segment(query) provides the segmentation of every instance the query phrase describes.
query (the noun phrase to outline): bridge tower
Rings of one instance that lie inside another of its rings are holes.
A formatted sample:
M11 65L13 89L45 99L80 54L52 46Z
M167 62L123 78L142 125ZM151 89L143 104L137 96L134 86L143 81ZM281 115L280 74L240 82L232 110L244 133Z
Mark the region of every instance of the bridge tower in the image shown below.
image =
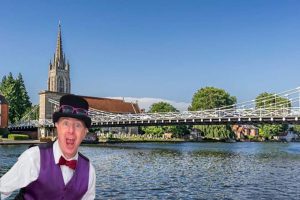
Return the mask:
M71 92L70 71L70 66L68 61L66 61L65 55L63 52L62 42L61 29L61 25L59 22L56 50L52 62L51 59L49 65L48 86L48 91L63 93L69 93Z

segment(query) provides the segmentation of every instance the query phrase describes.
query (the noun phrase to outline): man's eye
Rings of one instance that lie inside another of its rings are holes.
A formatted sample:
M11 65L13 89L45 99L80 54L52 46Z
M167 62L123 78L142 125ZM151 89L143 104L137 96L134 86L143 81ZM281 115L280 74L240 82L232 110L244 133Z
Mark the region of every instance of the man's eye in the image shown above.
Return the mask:
M75 126L77 128L82 128L82 125L80 123L76 123Z
M67 121L63 121L63 125L68 126L68 122Z

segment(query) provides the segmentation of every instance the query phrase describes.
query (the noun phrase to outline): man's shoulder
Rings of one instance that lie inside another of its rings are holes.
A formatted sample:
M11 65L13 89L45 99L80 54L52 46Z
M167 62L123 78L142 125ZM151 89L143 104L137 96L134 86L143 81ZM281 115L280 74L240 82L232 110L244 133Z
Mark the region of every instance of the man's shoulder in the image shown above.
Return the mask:
M53 142L46 142L48 143L43 143L38 145L39 148L42 149L46 149L54 147L53 146Z
M19 157L18 160L35 160L38 156L39 158L40 153L39 153L40 151L38 147L39 146L31 146L23 152Z
M88 162L89 162L89 159L81 153L79 152L78 151L78 155L82 158Z
M32 144L28 146L28 149L34 148L45 149L53 147L53 142L48 142L46 143L36 144Z

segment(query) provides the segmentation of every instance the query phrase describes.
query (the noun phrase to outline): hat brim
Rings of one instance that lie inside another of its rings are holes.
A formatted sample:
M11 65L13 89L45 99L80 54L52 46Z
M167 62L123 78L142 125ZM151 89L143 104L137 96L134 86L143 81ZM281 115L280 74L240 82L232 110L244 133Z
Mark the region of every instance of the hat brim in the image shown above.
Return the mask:
M91 125L91 118L87 116L74 114L68 113L54 112L53 115L53 122L54 124L58 121L60 117L67 117L74 118L80 120L84 122L87 128L89 128Z

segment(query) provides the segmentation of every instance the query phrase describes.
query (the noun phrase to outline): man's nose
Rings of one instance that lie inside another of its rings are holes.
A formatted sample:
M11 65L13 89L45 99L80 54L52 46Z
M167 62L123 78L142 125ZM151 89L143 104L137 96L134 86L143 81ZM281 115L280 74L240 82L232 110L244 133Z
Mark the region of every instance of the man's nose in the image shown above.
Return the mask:
M70 124L69 127L69 131L73 133L75 129L75 125L74 124Z

